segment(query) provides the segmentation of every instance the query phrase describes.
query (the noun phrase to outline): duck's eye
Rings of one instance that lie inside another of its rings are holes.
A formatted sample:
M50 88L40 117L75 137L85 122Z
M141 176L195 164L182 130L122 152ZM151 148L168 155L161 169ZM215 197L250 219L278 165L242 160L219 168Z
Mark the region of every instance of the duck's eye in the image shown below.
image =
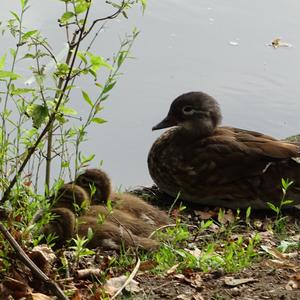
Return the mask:
M186 115L190 115L194 113L195 111L192 106L187 106L183 107L183 113Z

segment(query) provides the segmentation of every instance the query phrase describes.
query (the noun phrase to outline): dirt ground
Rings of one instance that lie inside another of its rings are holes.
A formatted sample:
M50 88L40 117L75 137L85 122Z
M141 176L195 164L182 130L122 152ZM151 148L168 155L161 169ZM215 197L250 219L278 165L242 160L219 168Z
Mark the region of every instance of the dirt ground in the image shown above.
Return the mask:
M249 267L241 269L233 273L227 272L222 269L212 269L207 272L188 268L178 271L175 267L159 275L154 275L151 267L144 265L150 262L142 262L141 267L131 282L116 299L143 299L147 300L166 299L191 300L225 300L234 299L238 300L263 299L272 299L293 300L300 299L300 260L299 247L300 229L299 222L300 210L295 208L286 211L285 238L294 241L299 245L283 254L276 250L278 246L282 241L280 237L268 229L274 220L274 212L251 212L251 225L261 236L260 245L256 251L261 252ZM119 258L118 253L111 251L104 252L97 249L96 254L80 260L80 264L70 265L69 276L57 277L58 271L61 266L60 259L56 259L55 267L46 269L46 273L64 289L76 291L70 294L69 299L74 300L90 299L95 300L110 299L110 295L114 295L118 287L106 284L108 278L123 278L121 282L133 271L134 265L128 267L120 266L109 267L109 262L113 257L117 262ZM14 262L7 277L2 279L0 286L0 299L26 299L43 300L56 299L52 296L45 296L51 294L35 279L27 268L17 260L13 251L10 258ZM180 213L183 221L191 225L199 225L202 219L215 218L218 210L205 207L195 207L187 204L187 209ZM82 269L94 269L99 270L101 275L97 279L85 278L76 278L77 271ZM236 218L235 213L230 210L225 210L222 223L230 222ZM252 234L248 227L240 226L234 234L246 237ZM172 199L167 199L164 203L163 208L168 209L172 203ZM152 202L158 205L157 198L153 197ZM64 254L65 259L69 260L67 250ZM56 257L62 254L57 252ZM201 243L199 247L201 252Z

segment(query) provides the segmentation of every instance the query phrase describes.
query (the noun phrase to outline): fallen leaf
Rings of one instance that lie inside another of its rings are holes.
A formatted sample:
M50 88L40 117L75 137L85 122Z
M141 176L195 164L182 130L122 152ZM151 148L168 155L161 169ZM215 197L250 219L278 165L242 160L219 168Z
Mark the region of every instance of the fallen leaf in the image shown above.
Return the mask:
M185 248L184 250L189 253L193 255L195 258L199 258L200 257L202 252L199 248L195 247L194 249L189 249Z
M185 271L185 274L177 274L173 277L177 279L178 279L182 282L188 283L191 286L197 289L198 289L203 286L203 281L200 273L188 271Z
M28 285L27 283L14 279L15 278L6 277L4 281L3 280L3 285L13 293L16 297L16 298L21 297L19 298L24 297L30 294L31 293L31 289Z
M266 266L273 268L280 269L286 269L295 270L299 269L299 266L289 262L285 260L279 260L271 259L273 260L268 260L265 262Z
M123 275L122 276L116 277L110 279L104 284L104 288L107 293L111 296L112 296L120 289L127 279L127 276ZM131 293L138 292L141 290L138 285L138 282L134 280L133 280L124 288L129 292L133 292Z
M264 245L261 245L261 248L266 252L272 256L280 260L285 260L285 257L283 253L276 249L276 248Z
M207 211L202 211L194 210L195 215L199 217L202 220L207 220L209 219L217 216L217 212L211 210Z
M48 275L52 268L53 263L55 262L57 258L52 249L46 245L39 245L35 247L34 247L29 255L29 256L34 262L42 271Z
M158 264L157 262L152 260L147 260L149 261L145 261L140 264L139 270L141 271L145 271L154 269Z
M55 297L51 297L44 294L38 293L33 293L26 299L31 300L52 300L57 298Z
M169 275L176 273L177 269L179 265L180 264L177 264L173 265L170 269L166 271L166 274Z
M219 213L218 216L218 220L221 224L225 225L226 224L231 224L235 221L235 217L232 210L230 209L229 209L223 213Z
M181 294L179 295L177 295L175 299L176 300L191 300L191 298L192 300L191 295Z
M298 274L295 274L291 276L289 281L285 287L287 290L300 289L300 273L296 273Z

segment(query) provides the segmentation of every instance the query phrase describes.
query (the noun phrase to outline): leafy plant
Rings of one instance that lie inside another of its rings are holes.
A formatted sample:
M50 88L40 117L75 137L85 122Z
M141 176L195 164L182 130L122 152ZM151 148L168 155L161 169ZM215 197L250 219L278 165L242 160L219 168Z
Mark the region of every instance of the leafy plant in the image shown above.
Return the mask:
M271 210L275 212L276 214L275 224L275 228L276 232L281 233L283 233L285 229L286 218L287 217L283 216L282 211L284 207L289 206L293 203L293 200L287 199L286 200L287 192L288 190L293 183L294 182L287 179L286 180L282 178L281 182L282 188L282 197L280 201L278 206L270 202L267 202L267 204Z
M90 229L88 232L88 236L87 238L76 236L76 238L73 238L72 241L73 241L75 245L74 246L70 246L70 249L74 251L75 261L78 262L79 262L80 258L90 255L95 254L95 252L94 251L87 248L86 246L88 242L89 242L93 235L92 231Z

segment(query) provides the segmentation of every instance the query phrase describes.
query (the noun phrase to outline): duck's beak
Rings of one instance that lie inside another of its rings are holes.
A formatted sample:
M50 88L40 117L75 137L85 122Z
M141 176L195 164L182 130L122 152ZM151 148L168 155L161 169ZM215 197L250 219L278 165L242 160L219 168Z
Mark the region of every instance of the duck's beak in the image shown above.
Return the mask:
M152 128L153 132L155 130L157 130L170 127L178 125L177 124L177 122L173 119L168 116L165 118L159 123L153 127Z

